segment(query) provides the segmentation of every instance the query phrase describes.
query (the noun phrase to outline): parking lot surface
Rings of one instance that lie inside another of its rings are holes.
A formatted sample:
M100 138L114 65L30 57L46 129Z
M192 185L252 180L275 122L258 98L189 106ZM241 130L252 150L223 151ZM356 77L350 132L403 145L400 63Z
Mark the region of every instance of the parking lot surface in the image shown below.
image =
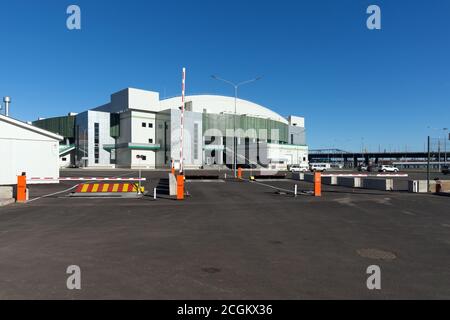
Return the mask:
M67 191L45 198L37 198L73 187L77 183L69 182L46 186L30 186L31 198L36 200L27 204L17 204L0 208L0 299L322 299L433 299L450 299L450 201L447 197L324 186L321 199L306 194L313 188L310 183L281 179L260 181L256 183L231 180L192 180L185 185L190 195L184 202L162 197L154 201L151 196L135 199L111 198L68 198ZM69 265L77 265L81 268L82 290L71 291L66 288L66 270ZM135 171L104 171L100 172L63 171L62 176L138 176ZM381 290L368 290L366 268L377 264L381 269ZM148 172L143 173L148 179L144 186L151 190L168 172ZM304 194L296 197L282 190L293 190L295 183Z

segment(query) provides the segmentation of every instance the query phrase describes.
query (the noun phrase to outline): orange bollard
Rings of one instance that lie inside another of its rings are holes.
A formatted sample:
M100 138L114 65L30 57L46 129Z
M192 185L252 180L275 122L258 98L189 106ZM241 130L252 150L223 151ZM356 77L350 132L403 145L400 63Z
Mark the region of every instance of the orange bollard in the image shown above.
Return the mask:
M321 197L321 173L319 172L315 172L314 175L314 196L317 197Z
M184 200L184 175L178 175L177 178L177 200Z
M242 179L242 169L240 166L238 169L238 174L237 175L238 179Z
M24 174L20 176L18 176L17 185L17 190L16 201L19 202L26 202L26 177Z

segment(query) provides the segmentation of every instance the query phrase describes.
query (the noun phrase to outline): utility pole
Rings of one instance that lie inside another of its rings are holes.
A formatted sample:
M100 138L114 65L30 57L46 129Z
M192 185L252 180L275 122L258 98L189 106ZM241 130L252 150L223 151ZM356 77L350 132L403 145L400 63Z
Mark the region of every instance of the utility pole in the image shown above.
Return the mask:
M447 165L447 146L446 148L447 143L446 142L449 137L447 133L448 133L448 128L443 128L444 134L444 164Z
M438 138L438 170L441 171L441 151L440 142L440 138Z
M429 192L430 186L430 136L428 136L427 143L427 192Z

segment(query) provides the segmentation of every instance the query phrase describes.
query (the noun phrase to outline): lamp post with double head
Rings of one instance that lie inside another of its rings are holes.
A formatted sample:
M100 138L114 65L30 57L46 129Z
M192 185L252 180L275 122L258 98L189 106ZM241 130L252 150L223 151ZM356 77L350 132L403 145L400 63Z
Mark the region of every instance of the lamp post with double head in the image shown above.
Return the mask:
M239 83L235 83L231 81L221 78L215 75L210 76L216 80L224 82L234 87L234 94L235 102L234 107L233 128L233 168L235 179L237 176L237 149L236 124L237 108L238 90L240 86L254 82L259 80L263 78L261 77L257 77L253 79L247 80Z

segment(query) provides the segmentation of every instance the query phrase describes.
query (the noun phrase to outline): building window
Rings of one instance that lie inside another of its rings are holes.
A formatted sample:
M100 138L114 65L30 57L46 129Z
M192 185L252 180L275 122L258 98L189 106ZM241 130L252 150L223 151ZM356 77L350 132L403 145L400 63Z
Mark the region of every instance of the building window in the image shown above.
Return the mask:
M153 144L153 139L150 139L148 140L150 144Z
M94 123L94 158L95 164L98 164L99 162L99 123Z
M153 124L152 123L148 123L148 127L151 128L153 128Z
M198 148L199 143L198 139L199 133L199 127L198 123L194 123L194 160L198 160Z
M291 145L295 144L294 143L294 136L295 135L291 134Z
M142 127L146 127L148 125L144 122L142 122Z

